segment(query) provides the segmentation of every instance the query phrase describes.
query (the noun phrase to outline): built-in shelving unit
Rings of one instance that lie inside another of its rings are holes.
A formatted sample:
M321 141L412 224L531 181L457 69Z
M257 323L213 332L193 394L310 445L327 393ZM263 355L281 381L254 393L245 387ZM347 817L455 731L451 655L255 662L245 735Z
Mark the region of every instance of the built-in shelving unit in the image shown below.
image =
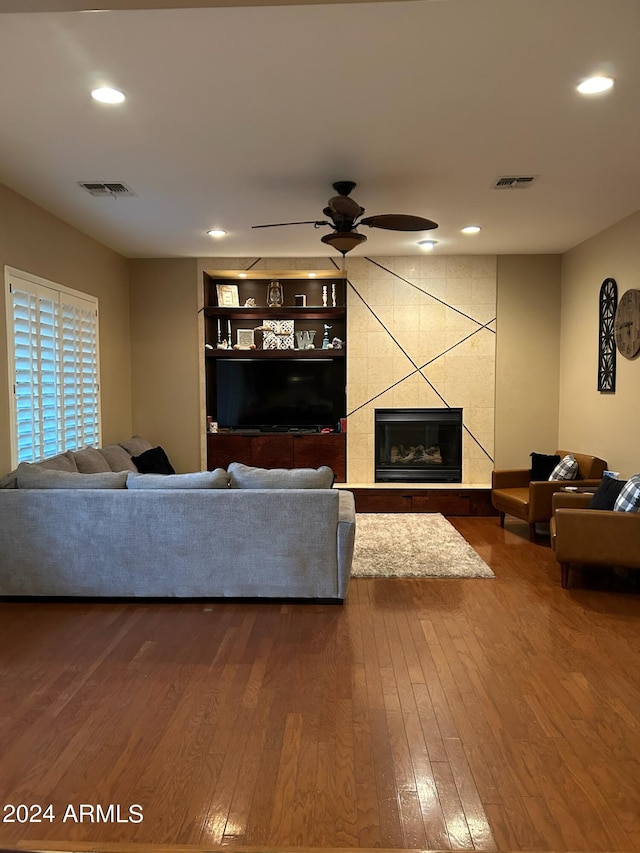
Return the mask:
M333 373L343 392L346 387L346 279L344 272L322 270L310 275L300 271L249 271L241 277L238 270L206 270L204 274L204 352L207 412L214 421L218 421L217 402L217 364L222 360L281 361L291 360L291 373L296 370L295 362L318 360L334 362ZM329 465L335 471L337 480L344 481L346 477L346 436L337 432L308 434L305 429L286 435L277 432L255 435L257 430L232 429L208 436L208 468L225 467L231 460L264 467L289 467ZM265 331L258 328L269 321L292 321L293 331L282 341L287 347L267 348L263 347ZM267 306L267 289L271 281L278 281L283 293L282 305ZM299 348L296 332L315 332L314 349ZM242 330L253 332L255 348L241 347L238 334ZM322 348L325 325L330 343L336 337L343 343L340 348ZM237 305L221 304L222 299L237 301ZM254 300L255 305L245 306L246 300ZM283 370L289 375L288 365Z
M206 350L209 358L230 357L230 352L246 359L246 349L235 349L238 329L255 329L268 320L285 320L294 322L294 347L272 350L262 349L260 332L255 332L256 349L249 351L257 357L264 357L259 353L278 352L277 358L298 358L309 351L298 349L295 332L315 331L314 357L344 358L345 349L321 349L325 325L331 326L330 339L338 338L345 343L346 331L346 275L340 271L318 271L312 276L290 271L248 272L245 277L240 277L237 271L211 270L204 273L204 296L205 342L214 349ZM267 307L267 287L272 280L280 283L283 293L283 304L277 307ZM220 305L218 297L218 285L236 288L239 306ZM305 296L306 306L296 305L296 296ZM229 341L231 337L231 347L219 348L218 343ZM244 307L245 301L255 299L255 307Z

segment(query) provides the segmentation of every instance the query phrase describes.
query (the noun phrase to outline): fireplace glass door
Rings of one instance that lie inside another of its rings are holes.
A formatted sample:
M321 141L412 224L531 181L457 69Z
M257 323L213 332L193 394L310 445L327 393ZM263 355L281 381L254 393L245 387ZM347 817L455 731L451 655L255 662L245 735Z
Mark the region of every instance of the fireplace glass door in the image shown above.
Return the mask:
M430 409L375 409L375 482L462 482L462 408L434 408Z

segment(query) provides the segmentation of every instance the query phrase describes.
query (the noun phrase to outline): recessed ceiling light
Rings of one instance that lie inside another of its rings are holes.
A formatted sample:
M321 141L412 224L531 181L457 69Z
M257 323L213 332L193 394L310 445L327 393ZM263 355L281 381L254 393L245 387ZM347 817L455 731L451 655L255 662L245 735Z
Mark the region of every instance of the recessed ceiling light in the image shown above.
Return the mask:
M214 238L219 238L225 236L226 236L227 232L221 229L212 229L207 231L208 235Z
M577 90L583 94L598 94L607 91L613 87L614 83L614 78L606 75L597 75L584 80L577 86Z
M470 225L462 228L461 232L465 234L475 234L481 231L481 227L476 225Z
M246 278L247 277L247 273L245 272L240 272L239 274L238 272L238 277Z
M317 275L318 274L314 272L310 272L306 274L308 275L306 276L311 277L316 277Z
M438 241L428 239L424 240L418 241L418 244L422 249L427 251L432 250Z
M125 96L122 91L109 87L101 87L94 89L91 93L91 97L95 100L107 104L117 104L121 103L125 100Z

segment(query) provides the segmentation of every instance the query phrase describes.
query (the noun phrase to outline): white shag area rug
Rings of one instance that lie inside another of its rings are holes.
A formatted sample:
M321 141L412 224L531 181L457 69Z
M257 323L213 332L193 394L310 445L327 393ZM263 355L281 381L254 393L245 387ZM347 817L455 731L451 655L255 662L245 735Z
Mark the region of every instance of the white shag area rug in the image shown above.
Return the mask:
M493 572L446 518L439 513L357 513L356 518L355 548L351 576L381 578L386 577L427 578L495 578Z

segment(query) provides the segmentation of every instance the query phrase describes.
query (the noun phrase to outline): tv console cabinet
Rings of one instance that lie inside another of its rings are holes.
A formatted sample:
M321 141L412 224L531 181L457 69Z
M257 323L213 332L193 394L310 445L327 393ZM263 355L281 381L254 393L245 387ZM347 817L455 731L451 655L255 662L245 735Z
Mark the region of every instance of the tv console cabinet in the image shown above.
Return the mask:
M239 462L251 466L267 468L291 468L308 467L315 468L325 465L331 467L335 474L337 482L346 482L346 435L342 433L246 433L235 431L211 434L207 436L207 462L209 471L219 467L227 468L231 462Z

